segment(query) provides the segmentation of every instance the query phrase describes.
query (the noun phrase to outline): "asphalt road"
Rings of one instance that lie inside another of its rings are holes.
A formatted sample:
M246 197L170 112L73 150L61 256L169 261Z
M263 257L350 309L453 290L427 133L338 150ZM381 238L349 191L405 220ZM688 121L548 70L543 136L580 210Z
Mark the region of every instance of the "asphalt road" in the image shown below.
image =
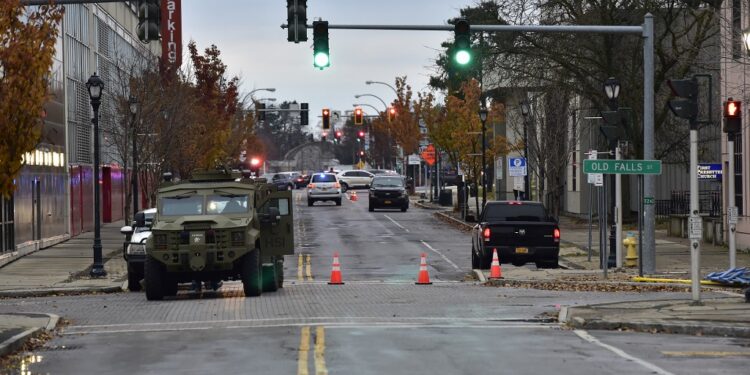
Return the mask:
M182 290L176 299L149 303L142 293L35 298L0 301L0 312L45 312L59 314L70 322L61 335L4 372L20 374L205 374L209 373L330 374L540 374L550 372L565 374L712 374L720 370L746 374L750 340L618 332L591 332L562 329L552 319L560 306L650 298L650 293L585 293L485 287L468 278L470 272L467 235L434 220L430 211L412 208L404 214L399 211L368 212L365 198L355 202L345 201L342 207L318 203L313 207L297 204L296 213L297 255L287 258L284 289L255 298L243 298L239 283L228 283L217 293L194 294ZM333 253L339 251L345 285L327 285ZM414 285L421 253L426 252L433 285ZM659 293L659 298L689 298L687 294Z

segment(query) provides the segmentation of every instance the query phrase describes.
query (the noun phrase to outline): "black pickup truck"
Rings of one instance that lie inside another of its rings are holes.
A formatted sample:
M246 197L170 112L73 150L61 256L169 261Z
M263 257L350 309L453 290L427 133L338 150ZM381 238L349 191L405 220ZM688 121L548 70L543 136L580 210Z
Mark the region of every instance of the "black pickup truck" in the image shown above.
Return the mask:
M556 220L548 215L542 204L538 202L520 201L495 201L487 203L480 218L472 231L472 267L476 269L489 269L491 264L493 249L497 249L498 256L500 263L510 263L517 266L521 266L528 262L534 262L538 268L556 268L558 263L560 236L560 230Z

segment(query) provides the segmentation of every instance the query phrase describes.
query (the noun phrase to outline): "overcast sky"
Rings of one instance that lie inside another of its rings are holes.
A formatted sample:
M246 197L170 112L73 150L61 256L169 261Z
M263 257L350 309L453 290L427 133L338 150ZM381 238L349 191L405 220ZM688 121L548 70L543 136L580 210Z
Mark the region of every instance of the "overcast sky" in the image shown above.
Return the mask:
M389 103L395 96L391 89L382 85L365 85L366 80L383 81L393 85L395 77L405 75L415 91L428 90L428 82L440 43L452 37L452 32L423 31L329 30L331 66L322 71L314 68L312 62L312 30L308 30L308 42L296 44L287 41L287 31L279 26L286 21L286 1L282 0L183 0L182 5L184 54L189 40L195 40L201 51L211 44L217 44L231 75L239 75L243 81L242 91L248 92L254 88L274 87L276 92L255 92L255 98L276 97L277 103L286 100L310 103L310 122L316 124L323 106L342 111L352 109L352 104L361 101L382 110L383 104L373 97L354 99L355 94L371 93ZM448 19L458 16L460 9L475 2L472 0L308 0L307 16L309 25L315 19L321 18L332 24L445 24ZM372 108L364 107L366 114L375 114Z

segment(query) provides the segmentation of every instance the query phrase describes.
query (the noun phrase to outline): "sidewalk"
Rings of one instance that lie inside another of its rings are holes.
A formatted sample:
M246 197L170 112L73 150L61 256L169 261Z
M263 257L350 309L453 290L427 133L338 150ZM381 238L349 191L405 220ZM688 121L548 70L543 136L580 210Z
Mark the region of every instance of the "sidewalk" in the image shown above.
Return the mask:
M646 332L657 332L714 335L750 338L750 304L742 297L740 288L720 287L702 287L704 291L718 291L729 296L716 298L716 292L702 299L703 306L692 306L689 294L682 300L646 300L638 302L624 302L562 308L559 317L559 321L575 328L598 329L627 329ZM610 270L605 280L599 266L598 227L592 226L592 254L590 263L588 259L588 223L562 216L559 225L561 230L560 269L537 269L533 266L517 267L507 264L501 265L503 279L487 281L489 285L560 290L622 292L660 291L671 292L689 292L690 285L677 283L645 283L632 281L632 277L637 275L637 268ZM689 241L685 239L668 237L665 231L656 231L656 274L648 276L672 279L689 279L690 261ZM702 243L701 248L701 275L728 269L728 248ZM452 208L414 199L414 206L433 210L440 219L465 230L475 224L461 222L452 215ZM737 251L737 267L750 267L750 252ZM474 270L478 278L483 281L490 279L488 270Z
M107 276L103 278L90 278L89 273L93 260L93 232L84 233L67 241L33 253L0 267L0 298L21 298L60 294L95 293L106 293L122 291L124 282L127 278L127 265L122 256L122 245L124 237L119 231L123 221L102 225L101 230L102 252ZM56 315L35 313L20 313L16 314L0 314L0 357L22 348L27 341L44 333L54 330L59 319Z

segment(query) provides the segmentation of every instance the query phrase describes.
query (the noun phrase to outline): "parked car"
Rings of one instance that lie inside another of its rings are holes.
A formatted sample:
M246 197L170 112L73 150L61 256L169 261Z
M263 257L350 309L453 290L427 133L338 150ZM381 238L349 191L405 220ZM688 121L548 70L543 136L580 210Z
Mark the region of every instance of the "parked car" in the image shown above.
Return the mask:
M498 256L500 263L510 263L517 266L521 266L528 262L534 262L538 268L558 268L560 237L560 231L557 221L547 214L546 210L540 202L518 201L494 201L487 202L478 221L472 230L472 267L476 269L488 269L491 265L493 249L497 249Z
M377 169L370 169L372 170L368 170L371 174L376 175L398 175L398 173L397 172L393 170Z
M311 178L311 175L304 174L306 175L302 175L295 177L294 182L295 188L302 188L306 187L309 183Z
M307 196L308 206L312 206L317 201L334 201L338 207L342 205L342 186L339 181L337 175L330 173L316 173L312 175L310 182L307 186Z
M281 191L286 190L293 190L295 187L295 179L301 174L298 172L278 172L280 173L275 173L270 176L269 182L276 186L277 190Z
M402 213L408 210L409 204L408 194L406 190L405 179L401 176L380 175L373 178L371 183L371 187L369 191L369 204L368 208L371 213L375 209L384 207L401 209Z
M144 276L144 263L146 255L145 248L145 243L151 234L151 228L156 212L156 208L151 208L136 213L133 223L129 226L125 226L121 228L120 232L126 236L125 249L123 253L124 258L127 263L128 281L128 289L131 291L141 291L141 286L140 282Z
M343 171L337 175L342 187L343 192L345 192L349 189L359 187L365 188L369 188L372 179L374 175L368 171L362 170L346 170L348 171Z

